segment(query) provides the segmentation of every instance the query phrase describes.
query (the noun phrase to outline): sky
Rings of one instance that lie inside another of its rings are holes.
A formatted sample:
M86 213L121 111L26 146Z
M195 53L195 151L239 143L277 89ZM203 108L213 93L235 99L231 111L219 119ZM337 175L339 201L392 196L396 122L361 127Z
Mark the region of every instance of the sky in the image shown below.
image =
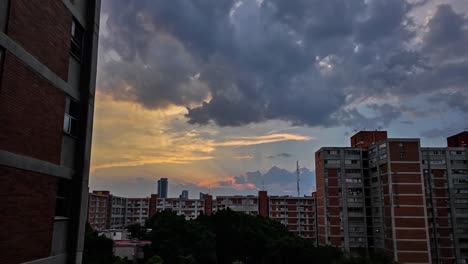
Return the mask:
M387 130L390 137L420 137L423 146L445 146L446 137L468 129L468 1L464 0L226 0L138 0L103 0L102 5L90 183L90 190L109 190L116 195L132 197L146 197L156 192L156 180L162 177L169 178L169 197L176 197L186 188L195 199L200 191L218 195L255 194L262 188L275 195L296 195L296 162L299 160L301 195L310 195L315 188L314 153L323 146L349 146L349 137L360 130Z

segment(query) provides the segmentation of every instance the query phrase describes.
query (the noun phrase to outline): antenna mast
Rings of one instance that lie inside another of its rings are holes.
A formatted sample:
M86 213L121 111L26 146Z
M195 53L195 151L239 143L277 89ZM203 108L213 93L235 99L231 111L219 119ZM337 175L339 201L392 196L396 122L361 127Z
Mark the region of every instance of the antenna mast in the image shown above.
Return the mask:
M299 176L300 174L299 161L297 161L296 166L297 166L296 170L297 176L297 195L299 198L300 194L300 178Z

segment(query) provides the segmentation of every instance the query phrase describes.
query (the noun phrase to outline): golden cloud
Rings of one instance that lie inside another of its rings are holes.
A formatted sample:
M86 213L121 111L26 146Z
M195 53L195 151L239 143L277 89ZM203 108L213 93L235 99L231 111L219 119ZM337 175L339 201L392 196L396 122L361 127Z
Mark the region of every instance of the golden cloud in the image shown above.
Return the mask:
M196 129L186 124L184 116L187 110L183 107L171 106L163 110L159 109L155 110L145 108L138 104L130 101L116 100L111 96L103 93L97 93L96 99L91 169L94 173L98 169L139 166L147 164L186 164L215 159L214 152L221 147L247 146L292 140L297 141L307 141L314 138L295 134L280 133L256 136L227 137L215 140L209 136L220 138L219 131L212 127L200 127ZM252 156L237 156L236 159L250 159Z

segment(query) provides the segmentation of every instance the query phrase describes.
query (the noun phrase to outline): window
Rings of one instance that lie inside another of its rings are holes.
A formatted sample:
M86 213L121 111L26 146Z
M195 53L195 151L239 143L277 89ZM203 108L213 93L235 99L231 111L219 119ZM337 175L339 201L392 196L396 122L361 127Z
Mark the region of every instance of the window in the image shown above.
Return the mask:
M328 149L327 154L332 155L339 155L339 150L329 150Z
M387 158L387 154L384 154L380 155L380 160L388 159Z
M74 18L72 22L71 33L71 47L70 51L73 56L79 61L81 61L82 57L83 44L84 36L84 30L78 22L77 22Z
M430 164L436 165L440 164L438 165L442 164L445 164L445 160L430 160Z
M379 145L379 149L383 149L386 148L386 143L383 143Z
M363 212L363 208L361 207L348 207L348 212L357 212L355 213Z
M68 134L74 136L78 136L78 124L79 110L78 103L68 97L66 97L66 99L64 121L63 131Z
M345 154L350 155L360 155L360 151L358 150L347 150L346 149Z
M454 203L459 204L468 204L468 199L454 199Z
M404 152L400 152L399 155L400 155L400 159L404 159L406 157L406 153Z
M359 188L349 188L348 191L348 195L353 196L360 196L362 192L363 191Z
M349 164L347 165L352 164L358 164L358 160L352 160L346 159L345 162L345 164Z
M328 164L340 164L340 160L325 160L325 162L323 163Z
M71 191L70 184L70 180L62 179L58 179L57 184L56 205L55 212L55 216L57 216L68 217L70 213L70 198L69 196Z
M351 178L347 178L346 181L346 183L361 183L361 179Z
M344 171L348 174L360 174L361 172L361 170L359 169L347 169Z
M468 174L468 171L466 170L452 170L452 174L460 174L464 175Z
M467 161L465 160L451 160L451 164L456 164L460 165L467 164Z
M466 155L466 152L464 151L450 151L450 154L453 155Z
M453 181L454 184L468 184L468 179L464 178L466 179L462 178L454 178Z

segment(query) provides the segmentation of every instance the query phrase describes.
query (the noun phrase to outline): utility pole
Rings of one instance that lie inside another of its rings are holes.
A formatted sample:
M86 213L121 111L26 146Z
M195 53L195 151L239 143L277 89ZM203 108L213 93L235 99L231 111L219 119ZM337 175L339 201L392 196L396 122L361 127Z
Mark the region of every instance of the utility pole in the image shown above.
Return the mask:
M300 171L299 166L299 162L298 160L296 164L297 166L296 170L297 176L297 197L300 197L300 176L299 178Z

